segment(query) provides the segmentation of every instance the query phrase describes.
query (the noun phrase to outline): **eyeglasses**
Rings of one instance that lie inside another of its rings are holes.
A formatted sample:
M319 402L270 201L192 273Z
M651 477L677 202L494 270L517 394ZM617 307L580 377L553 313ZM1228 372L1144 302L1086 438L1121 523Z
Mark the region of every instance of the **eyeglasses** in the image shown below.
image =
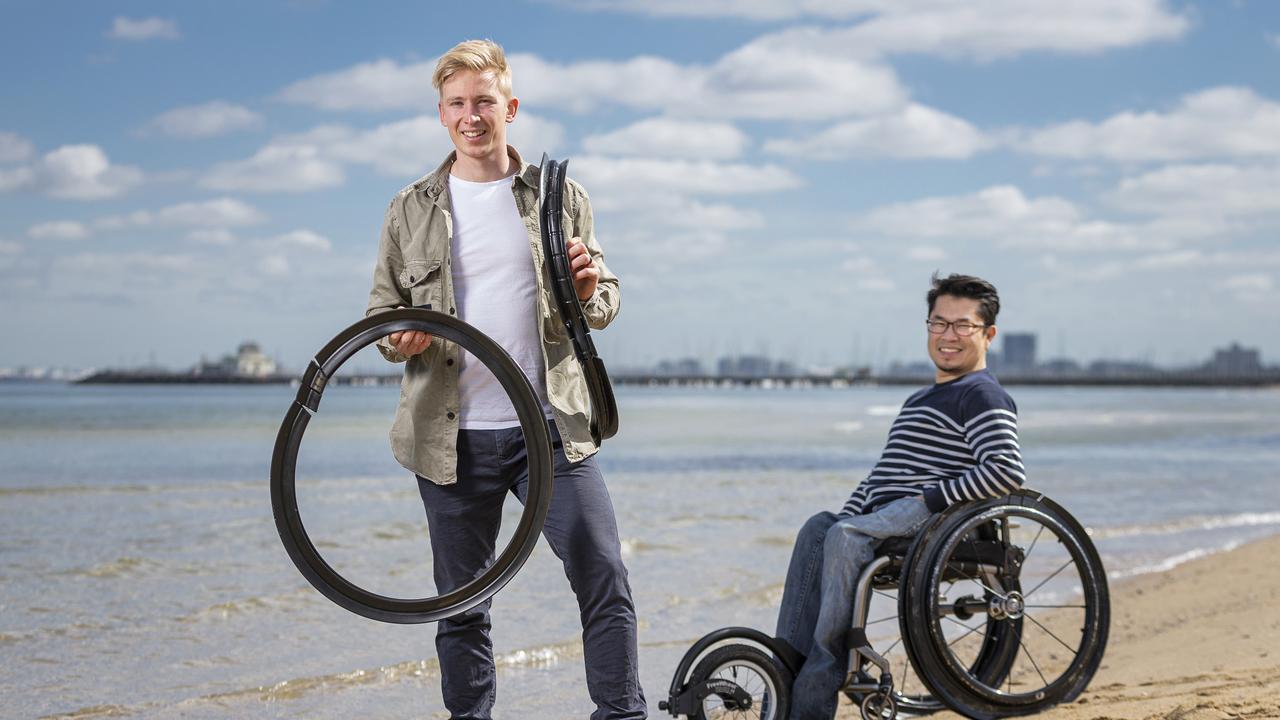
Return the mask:
M941 335L945 333L948 328L953 328L956 334L961 337L968 337L978 330L987 327L987 325L974 324L964 320L952 322L941 320L931 319L926 321L929 333L936 335Z

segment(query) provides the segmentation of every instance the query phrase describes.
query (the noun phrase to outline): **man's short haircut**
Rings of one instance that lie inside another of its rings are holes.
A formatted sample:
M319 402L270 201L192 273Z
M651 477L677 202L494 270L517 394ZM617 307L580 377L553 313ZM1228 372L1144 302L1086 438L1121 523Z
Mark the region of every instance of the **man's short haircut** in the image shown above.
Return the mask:
M512 82L511 73L502 47L489 39L462 41L439 58L432 79L434 88L440 93L446 81L456 73L462 70L471 70L482 73L491 72L495 75L498 88L509 100L512 96Z
M936 271L931 278L932 286L927 295L929 313L932 314L936 299L940 296L945 295L976 300L979 302L978 314L986 325L994 327L1000 307L999 297L996 288L989 282L974 276L953 274L941 279Z

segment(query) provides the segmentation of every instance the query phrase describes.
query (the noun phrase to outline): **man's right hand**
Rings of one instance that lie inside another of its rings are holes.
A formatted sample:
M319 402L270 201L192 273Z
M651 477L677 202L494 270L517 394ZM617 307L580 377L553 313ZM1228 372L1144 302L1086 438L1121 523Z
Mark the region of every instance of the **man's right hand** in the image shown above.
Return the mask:
M406 356L416 355L424 351L432 341L432 335L419 331L402 331L391 333L388 337L389 342L398 354Z

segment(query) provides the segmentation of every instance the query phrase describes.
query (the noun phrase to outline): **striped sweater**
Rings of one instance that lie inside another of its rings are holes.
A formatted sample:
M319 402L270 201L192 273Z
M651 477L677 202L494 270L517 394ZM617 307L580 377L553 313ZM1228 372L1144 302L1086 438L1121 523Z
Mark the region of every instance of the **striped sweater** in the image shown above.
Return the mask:
M841 510L841 515L866 514L897 498L922 494L930 510L937 513L954 503L1001 495L1020 487L1026 479L1017 437L1017 409L1011 397L987 370L979 370L947 383L937 384L914 393L905 403L892 426L883 453L868 477L857 486Z

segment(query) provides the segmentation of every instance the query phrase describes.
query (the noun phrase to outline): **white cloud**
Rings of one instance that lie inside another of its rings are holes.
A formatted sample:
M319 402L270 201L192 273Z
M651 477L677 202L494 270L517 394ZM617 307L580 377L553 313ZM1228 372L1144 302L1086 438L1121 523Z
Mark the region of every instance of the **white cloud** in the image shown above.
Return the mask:
M48 296L66 300L91 300L97 302L126 302L161 298L171 302L179 277L186 281L201 275L201 266L196 256L185 254L146 252L118 253L89 252L55 258L51 265L47 290ZM190 288L184 284L184 291Z
M582 142L583 148L589 153L720 160L727 160L739 157L749 142L748 136L731 124L719 122L702 122L661 117L645 119L610 132L587 136Z
M1239 302L1264 302L1269 304L1274 301L1274 293L1275 283L1271 275L1257 272L1250 272L1226 277L1217 284L1218 288L1232 293Z
M146 129L155 131L172 137L187 138L203 138L217 136L244 130L252 130L260 128L264 122L261 116L245 107L219 100L197 105L174 108L156 117L146 125Z
M1274 285L1270 275L1263 273L1247 273L1229 276L1222 281L1221 286L1226 289L1241 291L1249 291L1261 293L1270 292Z
M313 231L305 229L299 229L267 239L266 244L269 246L285 248L296 248L328 252L332 246L331 240Z
M287 145L269 144L248 159L215 165L199 183L203 186L219 190L270 193L298 193L340 186L345 180L343 169L339 163L322 155L318 148L308 145Z
M430 171L454 149L446 129L441 126L437 115L425 114L360 131L346 125L322 125L302 133L275 137L252 158L215 167L205 182L212 187L264 192L285 182L267 182L267 176L287 179L300 192L332 187L345 182L344 166L366 164L382 175L409 179L418 177ZM522 111L508 128L508 140L523 153L526 161L536 163L542 152L553 152L563 144L564 128L560 124Z
M906 255L909 259L924 262L935 262L944 260L949 256L944 248L934 245L913 245L907 249Z
M1236 157L1272 157L1280 155L1280 104L1259 96L1251 89L1239 87L1218 87L1182 97L1178 106L1167 112L1120 113L1099 123L1076 121L1052 126L1029 133L1017 143L1025 151L1039 155L1077 159L1102 158L1119 161L1181 160L1199 158Z
M24 188L31 186L36 176L30 167L18 167L11 169L6 169L0 168L0 192Z
M1154 232L1142 227L1089 219L1070 201L1058 197L1028 198L1018 188L1011 186L993 186L970 195L938 197L889 205L871 210L853 221L854 230L897 239L920 239L988 243L1012 246L1043 247L1069 251L1109 249L1171 247L1176 239L1169 234Z
M0 163L13 163L22 162L30 158L34 152L34 146L23 137L11 132L0 131Z
M1175 165L1123 180L1107 199L1113 205L1127 211L1165 215L1212 217L1250 215L1280 212L1280 166L1240 166L1217 164Z
M560 64L527 54L509 55L515 95L534 109L553 107L582 114L604 104L697 117L794 118L796 107L805 107L806 118L828 119L851 113L883 112L903 103L907 95L891 68L877 61L817 51L799 44L754 41L727 54L710 65L680 65L664 58L641 56L622 61L590 60ZM430 83L435 61L403 65L384 59L296 82L279 93L283 100L333 110L425 109L436 105L437 97Z
M237 238L232 232L224 228L213 228L209 229L199 229L189 232L186 236L187 240L197 244L215 246L230 246L237 243Z
M106 216L94 221L101 229L114 230L134 226L182 226L215 227L242 226L263 223L268 217L255 207L237 199L225 197L207 201L181 203L153 211L142 210L121 216Z
M65 220L61 221L51 221L38 224L28 228L28 236L37 239L47 239L68 240L83 239L89 237L89 230L82 222Z
M1079 0L1067 3L1050 0L929 0L913 2L898 0L560 0L565 4L585 9L621 11L663 17L737 18L761 21L773 21L812 18L838 21L864 19L853 26L832 32L846 43L843 47L865 52L897 53L910 52L991 59L1032 51L1093 52L1179 38L1191 27L1189 16L1171 11L1166 0Z
M131 41L140 41L154 39L177 39L181 37L176 21L155 17L143 19L132 19L124 17L116 17L107 36L112 38Z
M0 240L0 255L14 255L21 254L24 250L23 246L18 243Z
M427 109L435 106L438 101L432 82L435 60L402 66L391 59L380 59L335 72L311 77L291 84L278 94L285 101L331 110L359 110L372 111L396 109Z
M0 191L23 189L36 190L54 197L73 199L99 199L119 196L143 181L143 173L136 168L127 166L113 166L104 151L97 145L64 145L48 153L31 165L0 171Z
M699 238L704 256L729 247L723 232L748 230L763 227L766 219L759 211L722 202L708 202L702 198L759 194L799 187L803 181L788 170L777 166L650 158L610 157L587 155L573 158L569 168L571 177L582 182L588 191L597 217L606 212L612 226L607 234L616 235L620 226L625 237L648 237L646 241L630 250L647 258L656 258L667 244L659 238L672 234Z
M816 160L835 161L854 157L929 158L964 159L992 146L994 142L971 124L961 119L922 105L912 103L899 112L840 123L823 131L795 138L775 139L765 143L765 150L772 153Z
M274 277L280 277L288 275L290 271L290 264L287 258L281 254L273 254L261 258L256 269L263 274Z
M352 164L372 165L379 174L391 176L417 177L431 170L454 148L446 129L441 126L437 115L423 115L382 125L364 132L338 126L325 126L304 135L281 139L285 143L296 142L313 144L322 154ZM522 111L508 128L508 141L523 153L526 161L536 163L542 152L553 152L563 143L564 131L562 125Z
M594 197L602 194L625 193L645 193L654 188L660 188L662 192L698 195L741 195L771 192L799 187L804 181L788 169L773 164L759 165L671 159L606 157L594 155L586 155L572 159L571 168Z

